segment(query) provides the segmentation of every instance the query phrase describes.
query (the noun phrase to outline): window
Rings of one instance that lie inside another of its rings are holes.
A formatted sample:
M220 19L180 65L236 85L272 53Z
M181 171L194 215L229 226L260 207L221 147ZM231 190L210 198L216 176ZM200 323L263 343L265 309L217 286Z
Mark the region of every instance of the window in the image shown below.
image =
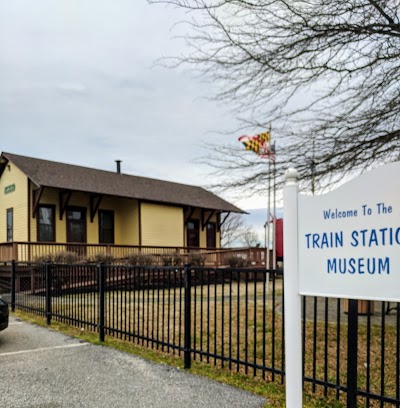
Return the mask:
M41 205L38 207L37 228L37 242L55 242L55 207L50 205Z
M206 236L207 248L216 248L216 224L211 222L209 223L207 223L207 234Z
M199 247L199 221L197 220L189 220L187 224L187 246L190 247Z
M86 209L78 207L68 207L66 212L67 218L67 242L80 243L86 243Z
M7 242L9 242L13 241L13 209L11 208L9 209L7 209L7 217L6 215L7 221Z
M99 243L110 244L114 244L114 211L99 210L98 215L99 213Z

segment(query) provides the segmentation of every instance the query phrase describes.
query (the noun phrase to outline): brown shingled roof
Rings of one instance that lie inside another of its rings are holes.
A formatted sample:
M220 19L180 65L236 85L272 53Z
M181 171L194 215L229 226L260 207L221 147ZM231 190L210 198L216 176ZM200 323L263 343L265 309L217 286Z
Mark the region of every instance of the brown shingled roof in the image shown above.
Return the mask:
M84 167L22 156L3 152L1 157L10 161L26 174L30 180L39 187L49 187L115 196L139 199L151 201L196 207L200 208L230 212L244 213L244 211L222 199L210 192L200 187L154 179L117 173Z

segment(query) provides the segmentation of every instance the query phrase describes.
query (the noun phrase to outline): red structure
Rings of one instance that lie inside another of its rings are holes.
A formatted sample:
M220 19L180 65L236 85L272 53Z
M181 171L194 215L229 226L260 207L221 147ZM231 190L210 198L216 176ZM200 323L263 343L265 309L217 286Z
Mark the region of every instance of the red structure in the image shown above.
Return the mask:
M283 260L283 220L281 217L280 219L276 219L276 229L275 233L276 245L276 256L277 260Z

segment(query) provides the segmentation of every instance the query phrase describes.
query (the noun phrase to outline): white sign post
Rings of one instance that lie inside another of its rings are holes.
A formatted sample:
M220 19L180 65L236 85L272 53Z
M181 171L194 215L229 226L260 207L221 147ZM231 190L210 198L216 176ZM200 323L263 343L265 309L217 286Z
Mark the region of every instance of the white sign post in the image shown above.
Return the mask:
M400 163L393 163L366 173L331 192L320 196L310 196L298 194L297 173L293 168L286 171L286 183L284 191L285 300L286 366L286 407L301 407L302 398L301 317L301 308L300 295L400 302Z
M294 169L290 169L285 173L286 183L284 190L284 281L285 305L285 370L286 392L286 407L291 408L302 408L302 381L301 316L301 298L299 294L298 251L298 181L298 174Z

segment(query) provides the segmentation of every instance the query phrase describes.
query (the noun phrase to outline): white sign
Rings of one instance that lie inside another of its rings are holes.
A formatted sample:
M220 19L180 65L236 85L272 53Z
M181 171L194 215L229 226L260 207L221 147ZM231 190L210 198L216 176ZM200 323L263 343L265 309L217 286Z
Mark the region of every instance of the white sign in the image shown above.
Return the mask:
M400 302L400 163L393 163L366 173L327 194L318 196L298 195L298 240L299 294L306 295L390 301Z
M286 181L284 192L284 246L285 262L284 279L285 302L286 408L302 408L301 295L305 295L390 301L400 302L400 163L394 163L369 172L327 194L319 196L307 196L298 193L298 174L294 169L290 169L285 173Z

